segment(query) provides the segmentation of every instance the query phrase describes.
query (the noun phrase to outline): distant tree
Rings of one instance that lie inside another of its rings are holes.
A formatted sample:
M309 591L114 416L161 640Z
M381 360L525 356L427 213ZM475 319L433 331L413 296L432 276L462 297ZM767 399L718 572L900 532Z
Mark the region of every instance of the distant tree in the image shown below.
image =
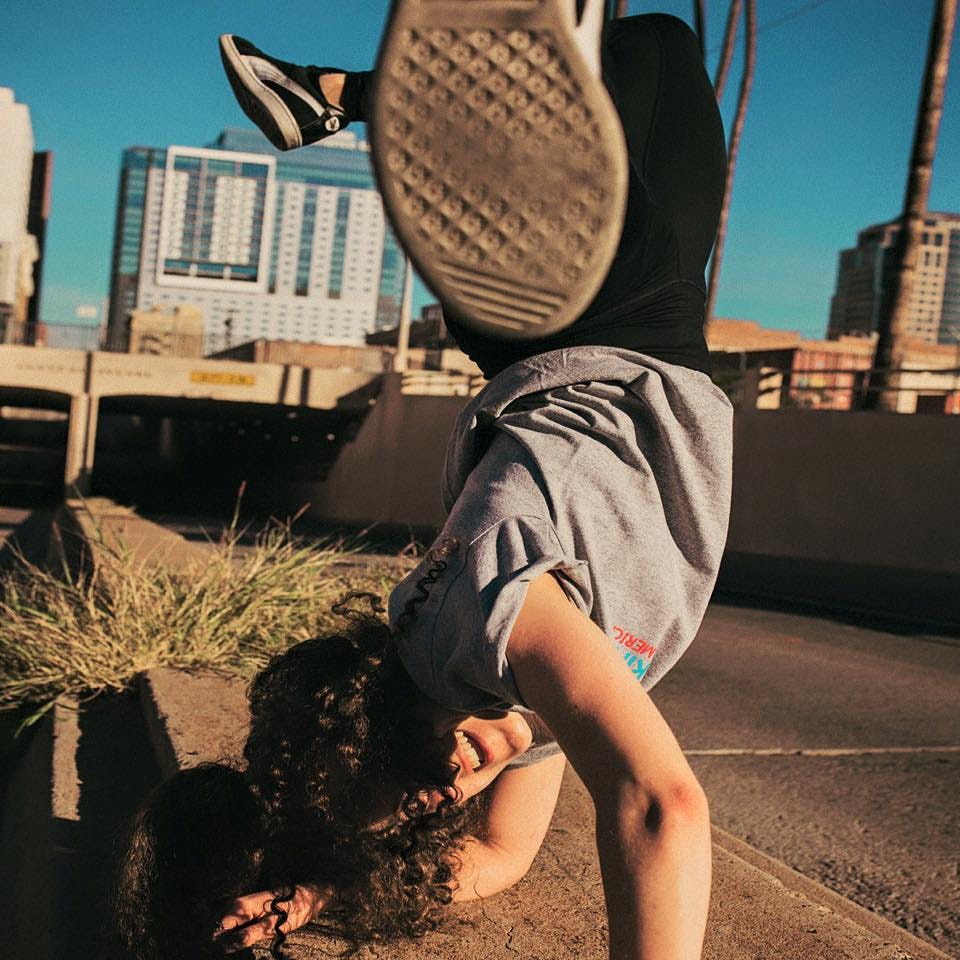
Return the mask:
M935 0L920 98L918 105L910 163L903 207L899 220L899 228L891 253L891 265L881 296L874 367L885 372L874 375L871 391L867 395L864 406L868 409L897 410L899 377L896 372L902 367L908 330L909 309L924 219L926 214L949 65L951 45L956 17L957 0Z
M694 11L695 29L700 45L701 59L706 61L706 35L705 12L705 0L694 0Z
M731 0L728 12L721 55L714 83L717 100L721 101L725 87L727 77L735 46L736 35L739 22L742 4L741 0Z
M746 32L746 45L744 65L735 117L728 147L727 173L720 219L710 269L707 300L704 319L706 324L712 320L725 242L730 202L738 152L754 75L756 56L756 0L746 0L745 10ZM728 34L730 21L728 17Z

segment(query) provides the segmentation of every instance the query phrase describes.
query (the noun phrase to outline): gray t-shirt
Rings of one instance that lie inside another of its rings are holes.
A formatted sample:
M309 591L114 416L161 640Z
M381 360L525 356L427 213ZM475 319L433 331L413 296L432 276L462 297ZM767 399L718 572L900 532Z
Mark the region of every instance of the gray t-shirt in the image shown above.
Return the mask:
M571 600L605 632L622 654L627 667L648 690L673 666L697 633L714 585L726 536L730 502L732 410L728 399L704 374L616 347L578 347L544 353L512 365L496 376L462 411L449 442L442 493L449 516L436 543L452 548L444 569L397 634L398 649L408 672L426 696L451 709L471 713L485 709L524 707L510 669L506 644L531 580L552 570ZM394 589L388 607L394 627L408 601L417 596L417 582L435 565L429 556Z

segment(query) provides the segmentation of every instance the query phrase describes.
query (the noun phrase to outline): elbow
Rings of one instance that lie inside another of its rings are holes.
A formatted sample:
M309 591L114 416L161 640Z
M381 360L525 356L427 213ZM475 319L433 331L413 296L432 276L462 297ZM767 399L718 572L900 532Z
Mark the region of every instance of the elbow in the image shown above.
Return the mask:
M640 831L651 839L678 833L686 835L705 831L709 834L710 818L708 800L702 788L695 778L691 777L653 786L632 785L623 789L618 804L618 820L631 831Z
M668 827L688 829L701 828L705 826L709 829L710 818L708 801L705 793L697 780L691 776L690 778L670 785L663 789L652 791L646 802L644 823L648 832L658 832Z

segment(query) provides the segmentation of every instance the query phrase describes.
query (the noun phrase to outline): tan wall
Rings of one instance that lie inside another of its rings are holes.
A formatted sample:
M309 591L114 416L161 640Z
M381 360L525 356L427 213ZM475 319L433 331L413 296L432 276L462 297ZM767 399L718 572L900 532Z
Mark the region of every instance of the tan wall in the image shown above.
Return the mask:
M292 499L297 502L311 501L310 515L325 521L365 527L375 523L415 528L440 527L444 519L440 495L440 481L448 437L465 400L461 398L402 395L400 374L385 375L381 393L354 441L343 449L326 482L319 486L296 491Z
M786 409L739 411L735 419L734 488L730 535L720 586L735 593L782 596L835 607L960 625L960 456L960 417L931 417ZM464 399L400 395L398 378L390 376L378 403L356 437L342 452L328 480L320 486L296 491L297 502L312 501L312 516L355 526L382 524L438 529L445 520L438 492L446 442Z
M79 351L44 348L40 349L30 346L1 345L0 350L0 386L15 387L75 395L85 392L85 382L87 354Z
M960 458L950 452L960 449L960 418L909 416L871 412L779 410L748 412L739 411L735 421L734 495L728 549L746 553L947 572L960 574L960 512L956 505L960 486Z

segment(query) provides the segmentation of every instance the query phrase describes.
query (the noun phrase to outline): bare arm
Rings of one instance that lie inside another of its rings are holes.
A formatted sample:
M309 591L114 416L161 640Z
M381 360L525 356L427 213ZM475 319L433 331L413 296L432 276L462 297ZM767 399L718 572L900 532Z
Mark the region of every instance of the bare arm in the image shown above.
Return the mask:
M491 797L482 837L470 839L461 854L461 866L456 875L457 887L453 899L459 902L491 896L518 882L526 874L544 839L555 808L566 760L560 754L527 767L509 768L500 774L489 788Z
M508 644L508 660L525 703L543 717L592 795L597 814L597 841L607 905L611 960L697 960L701 955L709 899L711 854L707 801L664 719L600 629L569 602L555 578L546 573L532 583Z

